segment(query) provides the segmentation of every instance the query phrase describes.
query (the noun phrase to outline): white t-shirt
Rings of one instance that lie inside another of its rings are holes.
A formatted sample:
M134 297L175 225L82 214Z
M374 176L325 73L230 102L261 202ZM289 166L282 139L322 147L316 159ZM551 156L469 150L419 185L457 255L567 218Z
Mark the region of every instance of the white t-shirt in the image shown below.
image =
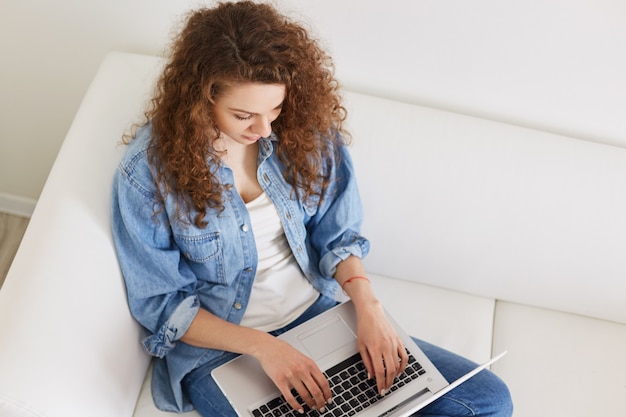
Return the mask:
M271 201L264 192L256 199L246 204L250 217L257 248L258 262L256 276L254 281L248 306L241 321L241 325L265 331L271 331L283 327L298 317L317 300L319 294L312 286L303 274L296 261L289 246L278 213Z

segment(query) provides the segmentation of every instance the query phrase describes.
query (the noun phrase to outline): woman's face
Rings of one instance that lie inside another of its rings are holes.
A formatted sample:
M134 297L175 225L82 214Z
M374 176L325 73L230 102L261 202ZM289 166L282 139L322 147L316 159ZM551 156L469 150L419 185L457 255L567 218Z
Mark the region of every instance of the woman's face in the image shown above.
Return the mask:
M271 123L279 116L285 96L286 90L284 84L274 84L254 83L250 82L235 85L227 89L216 98L214 110L217 126L225 137L244 145L253 144L262 137L267 137L272 133Z

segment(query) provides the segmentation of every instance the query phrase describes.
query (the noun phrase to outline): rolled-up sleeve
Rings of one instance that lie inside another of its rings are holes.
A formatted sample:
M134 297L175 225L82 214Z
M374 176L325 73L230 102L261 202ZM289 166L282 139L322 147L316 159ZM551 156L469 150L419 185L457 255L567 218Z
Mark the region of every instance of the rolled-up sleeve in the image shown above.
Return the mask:
M169 318L155 333L148 336L143 340L143 345L147 352L156 357L163 357L175 347L175 341L184 335L198 312L199 306L198 298L195 296L189 296L180 303Z
M363 212L355 174L351 158L345 144L337 147L335 158L329 162L328 170L331 180L323 198L308 226L312 244L320 256L319 269L324 276L333 277L339 263L352 255L362 258L366 256L369 251L369 241L360 234Z
M332 249L323 256L320 261L320 271L326 276L332 277L336 272L336 268L339 263L352 255L363 259L369 251L369 241L363 237L351 231L347 231L341 239L333 245Z

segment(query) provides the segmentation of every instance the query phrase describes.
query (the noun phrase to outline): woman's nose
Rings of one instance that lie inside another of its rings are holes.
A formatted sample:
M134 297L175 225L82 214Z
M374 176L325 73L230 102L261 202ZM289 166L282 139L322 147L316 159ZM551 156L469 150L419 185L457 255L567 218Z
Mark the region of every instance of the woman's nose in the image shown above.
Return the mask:
M260 135L262 137L269 137L272 131L271 126L271 121L266 117L262 116L258 118L256 122L253 126L253 132L256 134Z

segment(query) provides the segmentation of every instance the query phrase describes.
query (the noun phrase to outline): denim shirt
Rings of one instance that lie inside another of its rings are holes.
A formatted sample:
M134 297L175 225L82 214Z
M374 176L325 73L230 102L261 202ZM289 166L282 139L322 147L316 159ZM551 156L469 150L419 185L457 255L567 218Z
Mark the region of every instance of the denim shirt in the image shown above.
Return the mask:
M130 142L114 176L112 207L112 231L120 265L126 285L131 314L148 332L143 344L148 353L156 357L152 385L153 397L158 408L169 411L188 411L193 408L181 391L181 381L188 372L222 355L220 351L194 347L178 340L184 335L201 307L223 319L238 324L246 309L256 272L257 260L256 246L248 212L234 185L233 172L223 163L215 171L221 183L233 185L223 192L224 211L208 209L206 228L197 228L192 221L194 213L184 223L175 220L176 204L172 196L167 197L163 209L159 211L157 186L147 156L151 135L151 124L138 129L136 138ZM260 140L257 175L259 183L276 208L282 223L288 243L300 268L316 290L325 296L334 297L339 285L333 278L338 263L351 255L363 258L369 250L369 242L360 235L362 211L351 159L345 146L341 145L327 167L332 178L323 198L315 205L305 205L283 177L284 167L274 151L277 138L273 135Z

